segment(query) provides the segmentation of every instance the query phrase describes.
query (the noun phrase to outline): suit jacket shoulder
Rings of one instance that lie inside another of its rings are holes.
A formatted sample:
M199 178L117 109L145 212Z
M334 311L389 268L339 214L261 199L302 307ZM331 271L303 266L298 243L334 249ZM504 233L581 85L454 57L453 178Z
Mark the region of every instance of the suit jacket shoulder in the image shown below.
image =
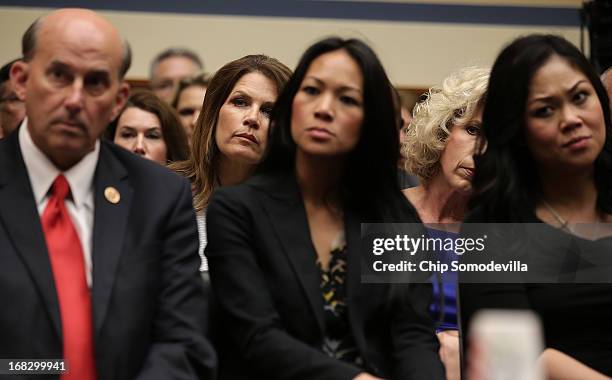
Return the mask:
M203 334L206 303L198 271L199 264L197 232L189 183L169 170L146 160L103 140L94 178L94 216L92 246L92 302L96 363L99 380L156 379L180 378L189 379L214 377L215 355ZM0 142L0 296L13 300L11 308L0 314L0 357L61 358L61 321L53 276L37 209L19 146L16 132Z

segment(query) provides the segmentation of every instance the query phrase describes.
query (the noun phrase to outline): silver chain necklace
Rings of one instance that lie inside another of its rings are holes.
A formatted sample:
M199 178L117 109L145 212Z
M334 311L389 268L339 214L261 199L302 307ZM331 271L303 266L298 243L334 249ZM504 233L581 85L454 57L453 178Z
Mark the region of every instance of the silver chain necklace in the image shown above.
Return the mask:
M565 230L571 233L573 233L572 229L569 226L569 222L560 216L556 211L549 203L544 200L542 200L542 202L547 209L560 225L560 228Z
M559 214L549 203L542 199L543 204L559 224L559 228L568 232L574 235L584 236L582 234L578 234L577 231L570 227L569 221L560 216ZM600 223L604 222L604 219L600 216L598 221L594 223L597 225L594 233L592 229L590 235L595 236L599 233Z

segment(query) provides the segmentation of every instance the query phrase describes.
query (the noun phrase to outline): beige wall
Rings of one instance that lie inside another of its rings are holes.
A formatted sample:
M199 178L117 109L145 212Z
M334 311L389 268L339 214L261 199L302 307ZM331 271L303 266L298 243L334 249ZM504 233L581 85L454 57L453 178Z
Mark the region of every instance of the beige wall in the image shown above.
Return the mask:
M139 79L148 77L148 64L153 56L163 48L173 45L180 45L192 48L203 56L207 71L212 72L228 61L252 53L263 53L276 57L293 68L304 49L319 38L334 34L358 37L367 40L377 52L385 65L393 82L401 86L412 87L426 87L438 82L454 69L471 64L490 65L503 45L516 36L533 32L558 33L575 43L579 44L579 28L561 27L555 28L541 27L447 24L284 18L217 16L124 12L102 12L131 42L134 54L133 66L128 73L129 78ZM44 9L0 7L0 21L3 31L0 35L0 63L20 55L20 38L27 26L38 16L48 11ZM572 6L579 1L571 0L529 0L533 4ZM505 0L508 5L518 4L524 5L528 0ZM462 0L461 3L482 2L478 0Z

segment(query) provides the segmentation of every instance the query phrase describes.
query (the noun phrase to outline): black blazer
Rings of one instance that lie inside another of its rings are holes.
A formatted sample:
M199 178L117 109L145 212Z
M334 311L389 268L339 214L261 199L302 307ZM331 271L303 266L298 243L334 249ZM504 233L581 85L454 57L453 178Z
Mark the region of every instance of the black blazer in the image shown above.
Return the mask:
M222 188L216 191L207 212L208 243L205 251L209 260L212 289L216 300L218 325L215 329L220 359L220 379L249 378L288 379L351 379L363 370L382 377L404 379L443 379L444 373L438 355L438 343L427 311L431 289L426 285L392 288L387 284L361 284L360 269L360 221L345 210L345 227L348 250L347 299L350 325L356 344L365 363L363 369L330 357L321 351L324 328L324 315L319 271L315 265L316 255L311 239L305 209L294 176L268 176L256 177L240 186ZM410 300L395 295L411 292Z
M106 141L102 141L94 181L93 273L92 298L94 331L95 359L99 380L146 379L187 379L214 377L215 355L203 334L202 317L206 308L202 284L198 274L199 261L197 231L189 184L167 169L141 158ZM0 358L62 358L62 348L60 314L54 282L39 216L18 142L18 133L14 133L0 143L0 298L6 302L0 315ZM121 195L119 203L113 205L104 198L104 188L114 186Z

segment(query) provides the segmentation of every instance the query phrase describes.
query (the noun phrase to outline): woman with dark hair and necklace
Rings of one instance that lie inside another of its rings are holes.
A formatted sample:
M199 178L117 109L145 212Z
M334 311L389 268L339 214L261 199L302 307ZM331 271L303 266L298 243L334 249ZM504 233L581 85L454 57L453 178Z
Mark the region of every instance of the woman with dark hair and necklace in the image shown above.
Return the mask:
M571 250L578 255L597 248L602 260L611 253L597 247L612 245L612 236L607 225L612 219L612 128L608 98L604 88L596 73L579 50L563 38L550 35L531 35L514 41L501 52L492 68L483 117L483 129L487 147L486 152L477 157L470 212L465 222L504 223L531 223L551 237L551 242L569 241L571 245L566 252L559 250L552 252L560 263ZM485 308L533 310L542 319L546 349L539 356L550 379L605 379L612 376L612 330L608 327L612 316L612 286L595 277L590 277L571 284L529 283L461 284L461 309L463 325L468 328L475 312ZM550 253L544 245L534 245L529 253L533 259L541 259ZM475 357L469 360L471 367L480 367Z
M259 378L274 379L443 379L444 372L438 356L438 344L427 308L432 286L425 284L399 285L361 283L362 256L360 234L362 222L403 222L416 219L415 211L403 196L397 184L398 136L391 88L384 69L373 51L360 40L329 38L316 43L306 50L293 75L278 99L272 115L268 150L255 177L237 186L221 188L214 193L208 211L209 218L207 255L209 259L212 290L216 298L220 333L218 344L221 379Z

